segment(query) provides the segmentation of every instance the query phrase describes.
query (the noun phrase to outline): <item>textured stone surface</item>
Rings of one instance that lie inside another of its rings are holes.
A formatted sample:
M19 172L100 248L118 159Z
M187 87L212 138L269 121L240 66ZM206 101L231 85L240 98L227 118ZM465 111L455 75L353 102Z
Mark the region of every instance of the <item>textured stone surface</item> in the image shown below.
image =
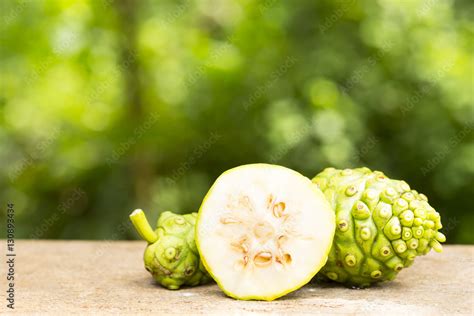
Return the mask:
M224 314L228 315L246 313L307 314L329 313L346 314L386 314L403 313L432 315L437 314L473 314L474 296L473 276L474 246L446 246L443 254L431 253L426 256L417 258L413 266L401 272L395 281L378 285L368 289L360 290L349 289L337 284L310 284L293 293L273 302L237 301L226 297L215 284L175 291L167 290L156 285L143 266L142 255L146 243L138 241L111 242L101 241L16 241L16 312L25 313L36 312L62 314L120 313L197 314ZM5 263L1 267L1 312L7 312L5 297Z

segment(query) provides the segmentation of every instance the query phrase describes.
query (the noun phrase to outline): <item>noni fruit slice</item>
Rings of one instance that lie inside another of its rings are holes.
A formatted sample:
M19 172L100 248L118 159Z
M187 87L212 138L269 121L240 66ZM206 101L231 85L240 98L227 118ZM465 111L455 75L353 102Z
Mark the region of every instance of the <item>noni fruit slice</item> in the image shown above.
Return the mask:
M196 217L197 213L193 213L185 215L180 215L169 212L163 212L158 219L156 230L152 230L142 210L137 209L130 216L131 220L141 237L148 242L144 255L144 263L146 270L150 272L156 281L163 286L169 289L178 289L183 285L193 286L206 283L212 280L201 264L196 246L194 237Z
M321 270L321 274L332 280L356 287L366 287L374 283L394 279L399 271L413 263L416 256L427 254L432 248L439 253L443 250L440 242L444 242L446 238L439 230L442 226L439 213L429 204L426 196L414 190L404 181L392 180L379 171L372 171L367 168L363 168L339 170L332 168L328 168L316 176L313 180L324 193L331 205L336 215L336 231L332 248L326 266Z
M251 164L234 168L223 173L215 182L205 197L198 214L196 229L196 241L203 264L220 287L228 296L238 299L273 300L306 285L325 263L332 243L335 227L334 213L321 191L307 178L293 170L280 166L265 164Z

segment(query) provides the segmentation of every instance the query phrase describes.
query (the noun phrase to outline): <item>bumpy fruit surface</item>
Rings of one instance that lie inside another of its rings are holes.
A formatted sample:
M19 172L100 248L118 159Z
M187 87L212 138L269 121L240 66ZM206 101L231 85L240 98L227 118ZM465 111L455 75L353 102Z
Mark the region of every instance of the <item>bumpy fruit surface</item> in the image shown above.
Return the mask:
M178 215L171 212L166 212L162 213L158 220L156 231L152 230L142 210L137 209L129 217L142 238L146 240L148 244L144 254L144 262L146 270L150 272L156 281L163 286L169 289L178 289L183 285L193 286L206 283L212 280L201 263L194 239L196 219L197 213L182 215Z
M324 193L336 213L336 231L332 247L327 264L319 273L335 281L358 287L366 287L373 283L394 279L399 271L413 263L416 256L427 254L432 248L439 253L443 250L440 242L445 242L445 236L437 230L442 228L439 214L429 204L426 196L410 189L409 185L404 181L393 180L386 177L383 173L365 168L338 170L333 168L328 168L316 176L313 180Z
M222 290L231 297L246 300L274 300L305 285L325 265L335 230L335 216L323 194L309 179L290 169L275 165L261 164L252 164L237 167L223 173L215 182L204 199L199 212L196 229L196 242L204 265Z

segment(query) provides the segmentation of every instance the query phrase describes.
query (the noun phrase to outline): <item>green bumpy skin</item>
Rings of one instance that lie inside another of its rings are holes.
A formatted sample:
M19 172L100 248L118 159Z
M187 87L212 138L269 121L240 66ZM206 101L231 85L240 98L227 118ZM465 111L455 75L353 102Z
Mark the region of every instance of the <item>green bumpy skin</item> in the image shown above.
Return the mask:
M197 213L182 215L175 214L171 212L163 212L159 218L157 223L157 227L155 231L151 229L142 210L137 210L130 215L130 219L139 233L148 243L144 256L145 269L151 273L153 277L158 283L167 288L173 290L179 289L182 285L193 286L207 283L212 280L202 264L198 252L195 242L195 228Z
M427 254L432 248L439 253L443 250L440 243L446 240L445 236L437 230L442 228L439 214L429 204L426 196L410 189L409 185L404 181L393 180L388 178L381 172L363 168L339 170L332 168L327 168L312 180L323 192L335 211L336 215L336 232L327 263L319 273L332 280L354 287L367 287L374 283L394 279L399 271L413 263L416 256Z

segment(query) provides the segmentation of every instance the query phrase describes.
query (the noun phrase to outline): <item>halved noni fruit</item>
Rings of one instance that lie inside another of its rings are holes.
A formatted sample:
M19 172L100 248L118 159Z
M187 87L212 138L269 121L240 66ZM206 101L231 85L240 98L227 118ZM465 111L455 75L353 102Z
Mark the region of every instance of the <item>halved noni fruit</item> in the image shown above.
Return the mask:
M202 261L207 270L225 293L234 298L248 300L273 300L297 289L306 284L326 263L335 230L335 215L322 193L309 179L290 169L280 166L265 164L251 164L234 168L223 173L215 182L205 197L198 214L196 230L196 241Z

